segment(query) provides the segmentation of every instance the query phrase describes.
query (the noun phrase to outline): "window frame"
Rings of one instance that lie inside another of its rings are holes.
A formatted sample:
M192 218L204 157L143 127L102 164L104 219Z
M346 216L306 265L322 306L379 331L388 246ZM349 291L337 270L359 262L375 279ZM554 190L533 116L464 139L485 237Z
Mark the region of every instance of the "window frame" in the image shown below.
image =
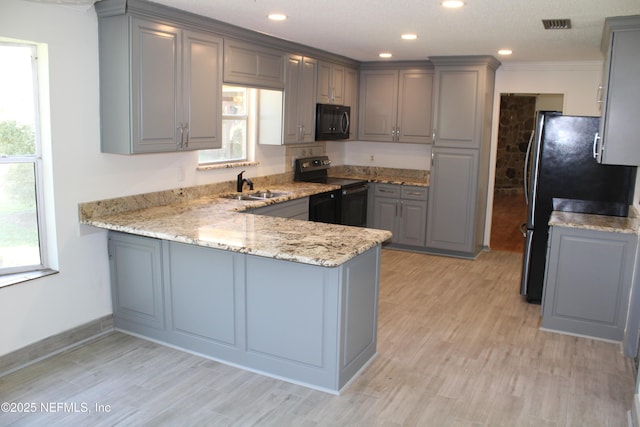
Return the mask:
M0 156L0 164L33 164L35 189L34 193L36 206L35 210L37 220L38 240L40 263L9 267L0 267L0 287L56 272L49 268L49 260L46 224L46 215L43 171L42 126L40 102L40 86L38 56L38 50L39 46L35 43L9 41L5 39L0 39L0 46L25 47L31 50L31 61L33 101L35 152L33 155L22 155ZM25 273L36 273L31 275L25 276Z

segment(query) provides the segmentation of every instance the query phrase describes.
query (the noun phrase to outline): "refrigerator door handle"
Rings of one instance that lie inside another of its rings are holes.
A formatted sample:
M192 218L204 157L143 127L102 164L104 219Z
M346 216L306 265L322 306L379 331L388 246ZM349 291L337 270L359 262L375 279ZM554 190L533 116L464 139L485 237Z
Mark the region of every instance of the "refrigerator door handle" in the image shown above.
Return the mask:
M523 223L520 228L520 231L523 237L526 238L527 236L527 224L525 223Z
M600 139L599 133L597 131L594 137L592 150L593 157L596 161L600 162L600 156L599 151L598 142Z
M528 282L532 252L532 246L533 230L527 230L526 234L526 238L524 252L522 273L520 294L526 296L528 291Z
M528 176L530 153L535 134L535 130L532 130L528 144L525 157L525 161L523 175L524 179L523 183L524 189L525 204L529 206L528 181Z

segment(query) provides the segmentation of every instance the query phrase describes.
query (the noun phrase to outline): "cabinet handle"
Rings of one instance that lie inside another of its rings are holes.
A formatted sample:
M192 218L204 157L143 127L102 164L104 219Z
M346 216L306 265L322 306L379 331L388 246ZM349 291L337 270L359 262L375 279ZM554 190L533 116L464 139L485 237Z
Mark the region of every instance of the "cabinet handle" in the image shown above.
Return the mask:
M379 192L386 193L392 193L395 191L383 189L378 189Z
M401 127L397 127L396 130L396 142L399 142L400 128Z
M186 130L186 132L184 140L184 147L187 148L188 148L189 142L189 126L187 122L184 126L184 130Z
M432 147L431 154L431 166L435 165L434 164L434 154L433 149Z
M176 128L179 132L180 133L179 138L176 142L177 147L180 148L182 147L183 141L183 124L181 123L180 122Z
M407 192L407 194L412 195L418 196L422 196L424 194L420 192Z
M432 132L432 143L435 144L436 138L436 129L434 128Z

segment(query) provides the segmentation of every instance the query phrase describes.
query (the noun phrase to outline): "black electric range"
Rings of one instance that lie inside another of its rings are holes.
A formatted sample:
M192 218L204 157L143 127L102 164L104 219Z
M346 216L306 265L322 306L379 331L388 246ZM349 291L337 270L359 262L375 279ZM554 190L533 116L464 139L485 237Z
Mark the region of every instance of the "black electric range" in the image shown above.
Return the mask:
M300 182L310 182L335 185L341 186L339 190L331 191L311 196L309 206L309 219L315 221L365 227L366 223L368 184L366 180L336 177L329 177L328 173L331 163L327 155L301 158L295 160L294 180Z

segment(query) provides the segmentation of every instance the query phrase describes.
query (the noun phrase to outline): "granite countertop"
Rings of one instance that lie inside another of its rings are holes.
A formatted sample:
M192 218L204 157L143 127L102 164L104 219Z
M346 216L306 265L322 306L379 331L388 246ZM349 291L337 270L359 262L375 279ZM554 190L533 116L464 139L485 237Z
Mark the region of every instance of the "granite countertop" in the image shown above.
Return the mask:
M557 211L553 211L550 217L549 226L559 226L571 228L579 228L600 231L636 234L640 234L640 220L634 209L630 209L629 217L620 217Z
M365 180L369 182L389 184L403 185L407 185L425 187L429 187L429 180L412 177L406 177L394 175L374 175L376 176L369 175L347 174L342 174L340 175L335 175L335 177L355 179Z
M100 202L92 202L79 208L81 223L101 228L149 237L296 262L334 268L392 237L388 231L305 221L249 214L244 211L340 188L338 186L296 182L287 184L269 185L268 191L286 193L281 197L266 200L246 201L227 199L216 194L160 205L119 212L107 212L97 213ZM268 189L256 188L256 191Z

